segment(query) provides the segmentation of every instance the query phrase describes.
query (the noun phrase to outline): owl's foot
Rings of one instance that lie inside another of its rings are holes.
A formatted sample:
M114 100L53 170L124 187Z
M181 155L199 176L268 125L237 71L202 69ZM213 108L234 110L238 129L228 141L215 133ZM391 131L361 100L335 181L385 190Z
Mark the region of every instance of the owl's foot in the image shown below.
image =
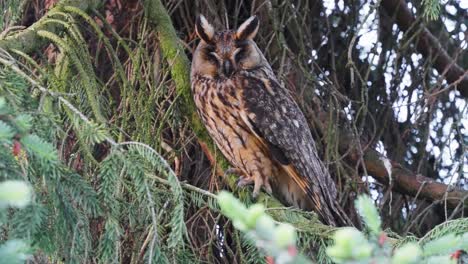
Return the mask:
M244 187L255 183L253 177L247 176L239 169L237 168L228 168L224 173L224 177L225 177L230 174L233 174L239 177L236 182L236 185L239 187Z
M257 197L262 187L266 192L270 194L272 193L272 189L268 179L264 179L260 177L247 177L243 176L239 178L237 182L237 186L242 187L244 187L248 185L254 184L254 188L253 192L252 197L255 198Z
M254 183L254 181L253 177L244 176L240 176L237 181L237 183L236 181L238 187L244 187L248 185L250 185Z
M229 174L234 174L239 176L238 180L236 182L237 186L241 188L253 184L254 186L253 195L252 193L253 199L257 197L259 193L261 188L263 187L266 192L270 194L272 193L272 189L270 184L268 178L265 178L265 179L260 176L245 176L245 175L242 171L242 170L235 168L229 168L224 172L224 176L227 176Z
M231 167L224 171L224 177L228 176L229 174L233 174L239 176L243 175L243 173L240 169Z
M259 193L261 188L263 187L263 188L268 194L272 194L272 189L268 178L264 178L257 176L258 177L254 177L253 182L254 180L254 190L252 195L254 199L255 198L257 197Z

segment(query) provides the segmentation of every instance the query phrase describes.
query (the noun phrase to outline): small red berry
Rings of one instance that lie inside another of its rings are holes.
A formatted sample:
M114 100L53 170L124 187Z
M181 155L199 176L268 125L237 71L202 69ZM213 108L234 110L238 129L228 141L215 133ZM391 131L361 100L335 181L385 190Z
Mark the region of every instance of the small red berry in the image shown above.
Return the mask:
M379 238L378 242L381 247L387 240L387 238L386 233L382 232L379 237Z
M298 251L297 253L297 250L295 246L289 246L288 248L288 252L290 256L294 256L293 257L297 255Z
M266 263L269 264L274 264L274 258L270 256L266 256Z
M453 259L459 259L461 254L464 252L462 250L458 250L456 251L453 253L452 253L450 258Z
M21 151L21 144L16 140L14 140L13 143L12 152L15 157L18 157L20 155Z

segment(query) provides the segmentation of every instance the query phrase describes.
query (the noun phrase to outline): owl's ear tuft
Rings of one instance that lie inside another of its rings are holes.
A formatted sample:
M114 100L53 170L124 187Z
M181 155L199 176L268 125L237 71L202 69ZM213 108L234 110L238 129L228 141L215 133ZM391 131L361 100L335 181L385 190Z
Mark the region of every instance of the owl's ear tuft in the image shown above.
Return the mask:
M201 39L207 43L210 43L213 39L214 33L214 29L213 27L202 14L197 19L195 28L197 34Z
M250 40L254 38L258 31L259 27L259 20L257 16L253 16L248 19L238 28L236 32L236 36L238 40Z

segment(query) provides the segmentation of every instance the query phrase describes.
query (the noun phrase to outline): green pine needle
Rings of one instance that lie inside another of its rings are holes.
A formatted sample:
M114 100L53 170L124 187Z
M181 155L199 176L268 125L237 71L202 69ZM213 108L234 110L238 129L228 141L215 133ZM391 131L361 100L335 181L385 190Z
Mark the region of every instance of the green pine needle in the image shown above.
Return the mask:
M33 117L27 114L20 114L13 121L20 133L28 133L32 126Z
M26 136L21 139L21 142L30 153L45 161L50 161L48 162L56 161L57 159L57 152L54 146L40 138L36 135L32 134Z
M439 17L440 13L440 5L439 0L423 0L422 3L424 9L423 12L423 16L428 20L435 20Z
M369 196L364 195L360 195L362 196L359 196L355 203L356 203L356 207L358 212L362 218L369 231L374 235L379 235L381 232L381 221L380 216L372 200Z
M11 126L0 120L0 140L11 140L14 135L15 134L13 129Z
M454 252L454 249L458 249L461 248L461 237L454 234L449 234L447 235L439 238L429 242L424 245L423 248L424 256L430 256L437 255L450 254Z

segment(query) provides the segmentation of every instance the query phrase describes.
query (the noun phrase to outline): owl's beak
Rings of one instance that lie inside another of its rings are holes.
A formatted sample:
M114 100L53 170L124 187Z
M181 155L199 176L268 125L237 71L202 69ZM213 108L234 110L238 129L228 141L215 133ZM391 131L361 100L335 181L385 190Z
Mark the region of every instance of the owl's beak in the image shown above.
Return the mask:
M230 77L234 71L234 68L230 60L225 60L223 63L222 68L223 74L228 77Z

